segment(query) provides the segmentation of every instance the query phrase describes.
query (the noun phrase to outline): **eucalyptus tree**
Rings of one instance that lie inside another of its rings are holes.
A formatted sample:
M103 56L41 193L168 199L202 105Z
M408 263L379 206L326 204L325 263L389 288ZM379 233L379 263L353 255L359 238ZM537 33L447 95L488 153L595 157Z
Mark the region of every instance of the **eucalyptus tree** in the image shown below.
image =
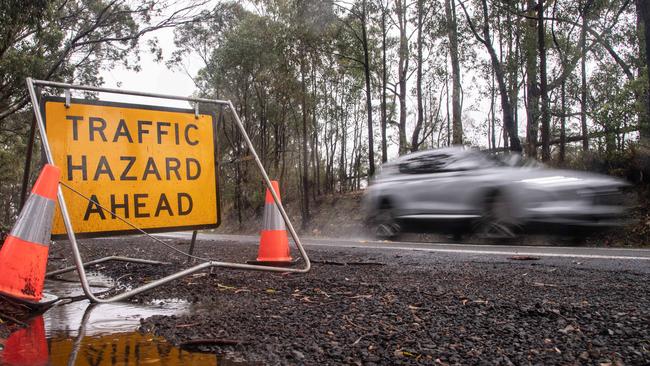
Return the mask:
M368 177L372 177L375 173L374 142L374 127L372 115L373 111L372 102L372 81L373 67L371 58L373 53L374 43L370 38L370 24L373 15L377 10L377 4L371 1L365 0L361 0L351 3L334 1L332 3L343 17L339 20L342 26L337 34L345 40L346 45L338 41L339 51L337 54L345 63L353 62L362 68L364 77L367 127L368 149ZM382 153L384 150L385 128L385 124L382 124ZM345 36L342 32L346 33L350 36Z
M424 87L424 60L426 49L428 44L426 35L433 36L431 22L429 21L431 14L435 12L436 2L431 2L426 5L424 0L417 0L416 5L415 28L416 26L416 91L417 113L416 122L412 134L410 147L412 152L417 151L426 138L421 138L421 133L426 132L425 117L425 112L424 108L425 104L424 97L426 90Z
M35 0L31 1L8 0L0 2L0 98L0 122L25 106L28 101L24 84L27 75L39 79L71 81L97 85L103 83L98 71L102 68L110 68L117 64L137 70L137 53L142 36L158 29L172 27L195 21L202 14L199 10L204 2L192 2L180 6L161 1L139 0L135 1L117 0Z
M461 119L462 115L460 99L461 97L461 86L459 53L458 28L456 10L456 4L455 0L445 0L445 20L446 20L449 50L452 74L452 118L453 144L463 144L463 128Z
M468 24L475 38L484 45L489 55L498 85L504 126L508 133L511 151L521 152L522 149L514 121L512 102L507 88L503 63L501 62L492 42L492 37L490 27L490 17L487 0L481 0L479 5L481 14L480 18L482 23L482 34L479 34L475 22L470 15L465 5L461 1L460 3Z
M406 137L407 109L407 83L410 76L409 69L410 54L408 30L408 15L409 7L413 5L405 0L395 0L394 10L396 17L396 22L399 33L399 51L398 72L397 81L398 87L395 93L399 100L399 121L398 125L399 147L399 154L401 155L406 153L408 149L408 141Z
M5 0L0 2L0 141L0 155L6 156L20 153L20 157L13 156L12 160L22 160L24 155L31 155L35 122L25 108L29 101L25 84L25 77L49 80L99 85L103 83L101 71L110 69L118 65L130 70L139 70L139 52L143 45L142 36L157 30L192 23L204 16L203 7L207 1L189 1L183 4L162 0ZM20 201L13 200L14 195L21 185L16 179L0 179L0 191L12 191L9 195L1 194L9 200L0 204L13 209L7 211L6 220L12 220L17 208L24 202L25 195L20 195ZM145 47L159 57L160 51L155 38L150 38ZM30 165L24 166L22 186L28 186L31 174ZM23 164L3 164L16 172Z

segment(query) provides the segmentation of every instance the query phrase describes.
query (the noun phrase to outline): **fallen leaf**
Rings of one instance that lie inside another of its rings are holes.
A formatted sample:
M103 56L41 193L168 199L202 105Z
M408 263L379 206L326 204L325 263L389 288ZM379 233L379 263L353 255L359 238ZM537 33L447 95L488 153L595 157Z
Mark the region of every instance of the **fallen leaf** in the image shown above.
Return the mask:
M558 286L553 284L549 284L538 282L533 282L533 286L540 287L558 287Z

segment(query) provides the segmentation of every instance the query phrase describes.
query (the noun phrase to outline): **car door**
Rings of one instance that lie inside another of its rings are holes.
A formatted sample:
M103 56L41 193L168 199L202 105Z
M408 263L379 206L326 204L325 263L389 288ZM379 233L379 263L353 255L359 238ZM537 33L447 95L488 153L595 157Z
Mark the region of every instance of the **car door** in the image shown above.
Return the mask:
M402 177L401 186L399 190L402 198L404 211L403 215L415 217L432 213L432 208L436 206L436 202L441 197L437 194L431 194L436 190L431 188L437 184L440 173L449 154L434 152L421 154L406 159L399 164L399 171Z
M448 219L461 218L474 213L467 201L476 184L476 171L479 167L471 163L465 154L458 154L439 152L432 153L420 156L414 161L405 161L405 166L399 169L405 173L414 176L403 187L404 193L410 203L411 210L406 215L413 218L434 219Z

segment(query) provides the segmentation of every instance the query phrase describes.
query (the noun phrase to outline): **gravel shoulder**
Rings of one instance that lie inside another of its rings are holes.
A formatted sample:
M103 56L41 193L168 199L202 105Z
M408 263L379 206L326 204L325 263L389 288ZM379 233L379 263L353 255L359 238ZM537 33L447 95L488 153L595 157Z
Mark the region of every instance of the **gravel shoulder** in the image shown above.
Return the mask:
M487 258L385 250L317 248L308 250L313 262L312 271L306 274L291 274L219 269L192 275L135 297L133 302L148 302L171 298L188 300L193 303L193 313L181 316L156 316L141 320L141 331L161 335L176 345L193 340L203 340L202 350L227 355L253 363L274 365L297 364L329 364L387 365L404 364L465 364L476 365L511 364L650 365L650 273L631 269L606 269L550 260L514 261L506 257ZM86 260L108 255L127 255L174 262L164 267L118 263L103 264L93 268L118 279L125 287L142 284L187 266L179 255L143 236L103 240L84 240L82 250ZM257 246L225 241L218 242L198 241L197 253L224 261L244 262L256 257ZM51 268L71 264L67 242L57 242L51 246ZM165 239L182 250L187 250L187 241Z

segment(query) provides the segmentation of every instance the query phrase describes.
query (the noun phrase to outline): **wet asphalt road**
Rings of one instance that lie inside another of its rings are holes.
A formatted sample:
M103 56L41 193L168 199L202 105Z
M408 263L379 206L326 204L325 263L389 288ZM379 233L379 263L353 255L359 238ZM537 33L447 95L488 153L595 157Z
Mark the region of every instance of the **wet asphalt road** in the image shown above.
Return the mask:
M518 245L494 245L472 244L380 241L364 239L317 238L305 238L300 239L309 255L309 248L330 249L340 251L355 251L370 252L374 250L416 253L420 252L439 255L440 259L452 261L460 261L497 262L524 257L530 257L543 264L620 271L627 271L639 273L650 273L650 249L608 248L586 247L548 246ZM227 241L245 244L257 243L260 237L251 235L233 235L206 233L200 233L197 239L202 240ZM160 234L157 236L191 240L192 232L178 232L173 233Z
M649 293L650 251L644 250L548 246L522 246L395 242L306 238L303 243L314 265L309 273L297 275L256 271L217 270L191 275L135 297L132 302L153 304L170 299L179 299L197 305L196 312L178 316L152 316L141 321L140 331L164 337L170 344L178 345L198 340L229 340L237 345L210 344L202 346L201 351L228 355L238 359L272 365L358 364L362 365L441 364L511 365L516 364L600 365L605 364L650 365ZM169 266L134 265L117 262L93 267L104 275L119 280L122 286L135 287L188 267L181 254L142 236L83 241L88 260L108 255L123 255L170 260ZM242 263L255 258L258 251L258 236L199 235L195 254L221 261ZM184 251L189 248L191 232L159 235L167 243ZM56 242L50 250L60 266L71 261L67 243ZM516 260L526 256L534 260Z

